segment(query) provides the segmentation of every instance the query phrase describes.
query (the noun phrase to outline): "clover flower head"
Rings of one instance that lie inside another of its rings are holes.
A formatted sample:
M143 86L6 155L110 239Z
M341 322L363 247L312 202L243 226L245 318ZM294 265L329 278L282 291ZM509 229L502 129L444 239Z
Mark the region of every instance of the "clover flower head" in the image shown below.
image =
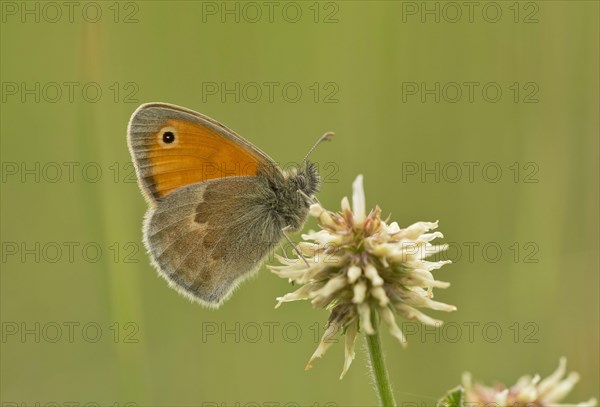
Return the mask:
M318 220L321 229L304 235L297 247L302 257L288 258L277 256L282 265L269 267L273 273L300 286L297 290L278 298L278 306L285 302L309 299L314 307L330 310L330 316L322 340L307 364L307 369L311 368L314 360L321 357L333 342L331 338L341 331L345 336L345 362L340 379L346 374L355 355L354 346L357 335L361 331L368 335L374 334L379 319L383 320L391 333L404 347L408 343L396 320L396 316L417 320L427 325L438 325L442 323L421 312L418 308L427 308L439 311L455 311L456 307L433 300L433 288L447 288L449 283L435 280L431 272L450 262L449 260L433 262L424 259L446 249L447 245L433 245L432 241L443 236L440 231L431 232L438 227L438 222L419 222L402 229L396 222L389 223L381 218L381 209L377 206L367 214L362 179L360 174L353 183L352 208L347 198L342 199L340 212L327 211L318 202L310 207L310 215Z
M566 358L562 357L555 372L543 380L539 375L531 376L527 375L520 378L514 386L508 388L501 384L491 387L472 383L471 374L467 372L463 376L463 386L465 390L465 401L474 407L489 405L523 407L565 406L592 407L597 406L597 401L593 398L585 402L574 404L557 404L567 396L579 379L578 373L572 372L565 377L566 369Z

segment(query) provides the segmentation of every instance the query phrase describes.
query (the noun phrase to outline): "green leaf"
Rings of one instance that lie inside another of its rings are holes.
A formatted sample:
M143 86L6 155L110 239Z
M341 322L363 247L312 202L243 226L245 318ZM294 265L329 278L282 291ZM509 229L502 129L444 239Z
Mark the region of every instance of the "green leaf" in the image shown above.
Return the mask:
M461 385L451 390L447 392L444 397L437 402L437 407L465 407L464 390Z

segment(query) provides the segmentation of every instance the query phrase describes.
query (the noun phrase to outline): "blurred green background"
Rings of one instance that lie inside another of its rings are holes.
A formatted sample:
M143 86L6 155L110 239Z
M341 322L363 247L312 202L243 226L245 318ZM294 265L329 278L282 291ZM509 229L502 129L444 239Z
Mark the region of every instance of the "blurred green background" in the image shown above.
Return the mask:
M448 322L447 330L416 329L405 351L384 331L383 339L397 401L431 404L448 389L458 384L463 371L471 371L476 379L490 383L497 379L512 385L523 373L551 374L563 354L583 378L566 401L577 402L599 396L599 246L598 1L476 2L471 16L465 3L372 1L255 3L178 1L114 2L75 2L71 13L64 3L2 2L1 53L2 264L1 281L1 402L25 403L70 402L148 406L280 404L365 406L377 403L365 370L364 339L357 344L357 357L345 380L339 381L344 347L338 343L308 372L303 370L326 320L326 312L312 310L309 303L287 304L274 311L275 299L293 288L263 268L219 310L206 310L177 295L153 270L141 244L141 224L146 205L136 185L126 144L126 124L139 103L161 101L182 105L216 118L251 141L280 163L298 162L321 133L335 130L336 140L320 147L313 156L328 178L318 198L327 207L336 209L357 174L364 174L368 206L378 204L402 225L438 219L455 263L437 272L436 277L453 285L435 298L459 307L453 314L428 313Z

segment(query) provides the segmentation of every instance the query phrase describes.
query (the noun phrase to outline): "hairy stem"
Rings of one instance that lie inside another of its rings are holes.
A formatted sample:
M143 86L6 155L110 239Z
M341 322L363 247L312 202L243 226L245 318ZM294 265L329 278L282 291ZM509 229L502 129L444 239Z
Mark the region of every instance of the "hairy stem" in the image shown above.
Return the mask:
M370 360L370 367L372 378L373 378L378 395L379 402L382 407L396 407L396 402L392 390L387 369L379 335L378 324L378 316L376 312L372 312L372 322L375 332L373 335L366 335L368 349Z

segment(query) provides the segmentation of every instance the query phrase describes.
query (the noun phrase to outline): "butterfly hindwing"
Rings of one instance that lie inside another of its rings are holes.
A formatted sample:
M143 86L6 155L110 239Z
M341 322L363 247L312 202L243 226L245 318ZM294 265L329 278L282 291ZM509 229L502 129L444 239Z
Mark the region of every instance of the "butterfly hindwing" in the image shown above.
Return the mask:
M144 228L144 242L160 274L182 293L209 306L217 306L226 299L240 281L257 270L262 260L279 242L283 225L279 225L262 202L268 187L264 179L257 177L231 177L211 180L179 189L166 196L147 212Z

